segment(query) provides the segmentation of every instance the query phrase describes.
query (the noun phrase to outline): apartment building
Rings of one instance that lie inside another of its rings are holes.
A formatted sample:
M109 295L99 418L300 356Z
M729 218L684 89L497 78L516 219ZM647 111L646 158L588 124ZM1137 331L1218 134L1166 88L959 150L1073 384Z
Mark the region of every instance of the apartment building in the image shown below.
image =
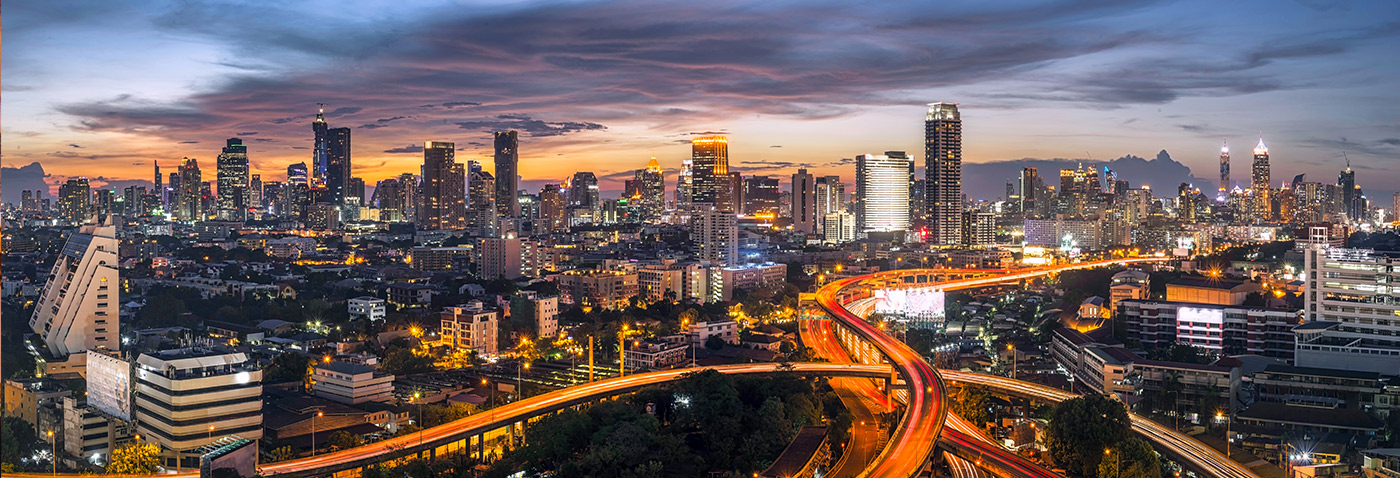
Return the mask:
M443 341L450 343L457 349L474 351L485 357L498 355L497 333L500 314L498 310L486 307L479 301L474 301L467 304L445 308L440 314L441 324L439 332Z
M315 395L336 402L355 405L367 402L387 402L392 400L394 374L386 374L365 365L340 361L318 363L314 366L312 376L313 382L312 389Z
M223 437L233 435L253 441L262 437L263 412L261 370L243 353L220 347L163 350L152 354L143 354L137 357L135 414L138 432L147 440L160 445L163 450L162 457L167 467L193 468L198 465L201 447Z
M570 270L555 276L561 294L560 299L562 304L609 309L621 309L627 306L631 298L639 294L638 273L606 270Z
M1400 301L1392 297L1400 288L1400 252L1379 252L1367 249L1351 249L1314 245L1304 251L1305 273L1304 293L1307 323L1297 329L1297 356L1295 364L1300 366L1374 372L1387 375L1400 375Z

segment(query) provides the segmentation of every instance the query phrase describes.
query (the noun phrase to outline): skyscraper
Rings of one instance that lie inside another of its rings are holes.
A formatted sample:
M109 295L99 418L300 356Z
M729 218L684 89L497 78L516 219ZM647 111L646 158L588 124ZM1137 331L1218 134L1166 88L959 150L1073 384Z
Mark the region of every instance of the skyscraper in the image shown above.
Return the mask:
M908 230L908 160L893 158L883 155L865 155L856 156L857 196L857 222L859 233L866 235L873 233L893 233ZM955 219L960 223L962 219L960 212ZM961 236L957 236L955 242L962 240Z
M417 220L421 194L421 185L418 176L411 173L402 173L398 178L400 198L402 210L402 221L417 223Z
M312 187L324 185L329 195L327 202L337 205L345 204L346 189L351 176L351 131L349 127L329 128L325 120L322 107L312 124L314 133L313 156Z
M737 218L733 212L706 207L694 212L691 228L692 240L696 248L696 255L699 260L708 261L715 265L724 266L736 265L738 256L737 247Z
M190 222L203 220L203 184L199 167L196 159L187 157L182 159L179 169L179 190L177 194L177 216L180 220Z
M399 222L404 220L404 210L402 186L398 178L388 178L377 182L372 199L368 205L379 210L380 220L388 222Z
M574 174L569 182L568 191L568 211L570 226L585 223L601 223L601 208L597 178L593 172L580 171Z
M813 176L803 167L792 175L791 183L792 191L791 207L792 207L791 215L794 231L806 234L817 234L818 215L816 183Z
M520 217L520 208L518 198L519 191L518 170L518 135L516 131L511 131L494 132L495 198L494 202L500 216L509 217Z
M153 161L154 171L154 177L153 181L154 185L154 192L159 198L161 208L165 208L165 196L164 188L162 184L162 177L157 159L156 161Z
M81 363L66 363L72 354L82 357L86 349L103 348L117 351L120 347L118 310L121 304L118 295L120 284L118 249L119 243L114 225L104 219L101 223L82 226L77 232L70 235L52 270L50 283L44 289L29 324L32 330L43 339L48 362L46 373L69 372L83 372Z
M420 201L420 213L417 218L420 226L425 229L461 229L466 226L465 169L462 164L455 162L455 143L429 141L424 143L424 160Z
M291 184L297 184L308 185L308 172L306 163L296 163L288 166L287 169L287 182Z
M496 179L490 173L483 171L477 171L469 174L468 183L467 222L466 227L482 237L496 237L498 232L497 223L497 215L500 209L496 201L500 190Z
M87 222L91 213L91 192L88 180L84 177L70 179L60 186L58 200L59 218L65 223L72 226L81 225Z
M265 207L264 190L260 174L252 174L249 183L249 206L254 208L261 209Z
M218 210L217 217L222 220L241 221L245 219L249 196L249 164L246 147L239 138L230 138L216 159L217 197Z
M693 168L692 203L707 203L719 210L736 212L734 181L730 174L728 162L727 138L723 136L705 136L692 138L692 156Z
M665 193L664 172L656 158L652 156L645 168L636 171L634 180L637 184L638 197L634 199L640 206L645 220L659 219L665 208Z
M280 217L303 217L309 198L309 177L306 163L298 163L287 166L287 183L284 187L285 200L284 209L277 212Z
M1020 211L1025 214L1030 215L1034 214L1036 202L1042 199L1038 197L1039 189L1039 180L1037 168L1033 167L1027 167L1022 170L1020 177Z
M930 103L925 122L925 160L927 220L934 235L934 243L944 245L957 245L961 240L962 207L961 190L961 121L957 103Z
M1341 212L1346 215L1348 222L1355 223L1365 219L1361 217L1365 208L1360 207L1360 191L1356 184L1355 173L1350 167L1348 158L1345 170L1339 172L1338 179L1338 188L1341 195Z
M1269 152L1261 137L1253 152L1252 176L1253 216L1256 222L1268 221L1271 216L1271 210L1270 193L1271 181L1269 159Z
M1219 191L1230 191L1230 163L1228 143L1224 142L1221 147L1219 168L1220 170L1220 182Z
M779 179L760 175L744 179L743 183L744 213L748 215L770 215L775 218L778 212L779 192Z
M693 159L687 158L682 160L682 165L677 178L677 183L674 201L675 203L675 208L678 212L677 216L684 217L686 213L692 209L694 185L693 166Z
M540 218L537 229L544 233L556 233L567 232L568 228L566 216L567 212L567 199L564 192L558 184L545 184L540 191Z
M845 185L838 176L824 176L815 178L815 194L814 198L815 208L814 216L816 223L815 231L821 234L825 234L826 228L825 222L829 215L838 212L845 212L847 208ZM848 217L852 232L854 229L854 214Z

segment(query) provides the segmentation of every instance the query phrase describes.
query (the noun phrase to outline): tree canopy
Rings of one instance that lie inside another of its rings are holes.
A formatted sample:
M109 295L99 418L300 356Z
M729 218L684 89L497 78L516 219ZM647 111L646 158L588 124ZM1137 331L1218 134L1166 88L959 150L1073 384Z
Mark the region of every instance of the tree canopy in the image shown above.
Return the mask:
M1103 451L1119 445L1130 437L1131 426L1127 411L1122 403L1100 395L1090 395L1064 401L1057 405L1051 413L1049 427L1046 434L1046 444L1051 456L1056 463L1075 474L1088 475L1095 473L1105 455Z

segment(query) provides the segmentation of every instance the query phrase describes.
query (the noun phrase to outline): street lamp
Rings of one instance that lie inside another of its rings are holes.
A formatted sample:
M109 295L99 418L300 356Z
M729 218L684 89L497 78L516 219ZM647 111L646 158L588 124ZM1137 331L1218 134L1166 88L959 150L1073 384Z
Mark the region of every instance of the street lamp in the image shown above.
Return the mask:
M419 443L421 446L423 439L423 430L425 427L422 417L422 413L421 392L415 391L413 396L414 398L413 402L417 402L418 416L418 424L420 429L419 438Z
M1221 411L1217 411L1216 419L1225 419L1227 426L1227 431L1225 439L1226 441L1226 459L1230 458L1230 452L1231 432L1230 430L1232 421L1230 416Z
M57 474L57 467L56 444L56 440L54 437L54 432L51 430L47 430L47 435L50 440L51 444L51 460L53 467L53 475L56 476Z
M316 427L316 418L323 416L323 410L318 410L316 414L312 416L311 437L311 456L314 456L316 451L315 439Z
M1007 348L1011 353L1013 361L1013 372L1012 377L1015 381L1017 374L1017 358L1016 353L1014 348L1014 344L1008 344Z
M210 425L208 428L208 440L211 444L212 442L212 434L215 429L215 425Z
M1113 455L1115 459L1115 477L1121 477L1121 454L1113 454L1111 449L1105 449L1104 452L1105 456Z
M525 397L522 380L522 369L528 369L531 365L527 362L522 365L517 367L517 393L518 395L517 402Z
M619 377L625 376L625 338L629 328L628 324L623 324L619 333Z

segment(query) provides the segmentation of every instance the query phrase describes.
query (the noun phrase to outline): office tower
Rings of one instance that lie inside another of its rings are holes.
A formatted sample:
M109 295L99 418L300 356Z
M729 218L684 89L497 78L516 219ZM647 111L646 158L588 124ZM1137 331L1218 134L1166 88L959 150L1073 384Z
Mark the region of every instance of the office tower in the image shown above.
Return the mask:
M863 236L872 233L893 233L907 230L909 222L908 205L908 160L892 158L885 155L865 155L856 156L857 218L858 230ZM951 231L960 231L960 227L950 227ZM955 220L961 222L960 210Z
M587 223L601 223L601 204L599 198L599 190L596 176L591 172L576 172L572 177L568 187L568 194L569 226Z
M1380 252L1367 249L1351 249L1326 246L1331 234L1326 226L1312 227L1322 239L1304 249L1305 293L1307 330L1294 329L1296 338L1295 364L1299 366L1375 372L1385 375L1400 374L1400 322L1383 318L1400 316L1400 303L1394 301L1384 285L1400 282L1400 258L1393 252Z
M694 176L693 159L687 158L682 160L682 165L677 178L677 183L674 201L676 210L682 213L677 216L684 216L684 213L691 210L693 201Z
M665 208L665 193L664 172L656 159L653 155L644 169L640 169L635 172L634 179L637 196L635 200L639 205L645 220L651 220L660 218Z
M1027 167L1022 170L1020 177L1020 187L1021 191L1020 204L1020 211L1029 215L1035 211L1035 203L1040 200L1039 193L1039 183L1038 170L1034 167Z
M345 192L351 173L351 128L330 128L324 118L324 109L320 108L313 123L313 158L310 187L325 186L328 192L326 202L338 205L344 204Z
M692 241L695 245L697 259L704 261L709 261L712 265L723 266L729 266L738 264L738 245L737 218L733 212L706 207L694 212L692 219L691 229Z
M278 181L268 181L262 185L263 203L262 210L267 213L277 216L284 216L288 205L286 194L287 194L286 183Z
M123 203L122 214L134 217L149 215L154 206L152 201L153 197L144 186L127 186L123 191Z
M1221 145L1219 169L1220 175L1220 191L1228 191L1230 188L1230 164L1228 144L1227 141Z
M199 466L200 457L206 453L201 447L231 435L255 441L261 438L263 431L262 370L243 353L221 348L185 348L140 355L136 361L136 415L137 431L145 441L159 445L162 449L162 462L167 467L194 468Z
M1268 150L1261 137L1253 152L1252 179L1251 185L1253 197L1253 204L1252 211L1255 222L1264 222L1269 220L1271 209L1270 194L1271 180Z
M120 283L118 248L115 226L105 218L97 224L87 224L69 236L50 273L50 279L34 309L29 326L43 340L46 375L61 372L82 372L86 349L120 349L119 331Z
M248 206L249 170L249 164L246 147L239 138L229 138L216 161L217 195L217 217L222 220L235 221L244 220Z
M203 220L202 212L201 195L202 184L201 173L196 159L187 157L182 159L179 169L179 189L176 196L177 198L176 217L184 221L196 221Z
M494 133L495 198L495 203L501 217L520 217L520 211L518 201L519 187L518 164L519 160L518 151L518 136L515 130Z
M816 221L815 232L824 233L825 229L824 223L826 216L832 213L846 211L846 203L845 185L838 176L825 176L815 178L814 199L814 217Z
M1003 197L1004 201L1009 205L1019 203L1019 195L1016 194L1015 183L1011 178L1007 178L1005 185L1005 193Z
M1365 220L1364 215L1365 208L1360 206L1362 199L1359 188L1356 184L1355 173L1350 167L1348 158L1346 165L1346 169L1339 173L1337 186L1341 196L1341 212L1346 215L1348 223L1358 223Z
M308 172L306 163L296 163L288 166L287 169L287 182L290 184L297 184L308 185Z
M736 212L734 180L730 173L728 163L727 138L720 136L705 136L692 139L692 160L693 164L692 203L707 203L719 210Z
M313 153L308 188L325 185L329 159L328 131L329 127L324 118L324 107L319 108L313 124Z
M819 209L817 204L818 198L817 184L813 175L803 168L791 176L791 215L794 231L805 234L816 234L817 230Z
M377 183L370 205L375 208L379 209L380 220L388 222L399 222L404 221L404 193L403 188L398 178L387 178Z
M251 174L249 184L249 206L261 210L265 209L264 188L260 174Z
M498 230L497 223L498 205L496 201L499 190L496 180L490 173L483 171L477 171L469 174L466 228L472 230L474 234L484 237L496 237Z
M287 166L287 183L284 187L285 201L285 209L279 212L279 216L288 218L292 217L301 218L305 216L305 210L310 198L309 180L307 167L306 163L298 163Z
M424 143L424 158L418 224L425 229L463 229L466 225L466 184L465 169L462 164L455 162L455 143L429 141Z
M400 199L402 206L402 221L416 224L421 194L421 184L418 176L411 173L404 173L399 175L398 180L400 188Z
M848 212L841 210L826 214L823 219L823 243L834 245L844 244L853 241L857 239L855 217Z
M157 159L153 164L154 171L153 180L153 191L159 198L161 208L163 209L167 208L166 202L166 197L162 183L162 177Z
M538 230L544 234L567 232L567 200L565 191L557 184L545 184L540 190Z
M114 191L110 189L98 189L93 191L92 206L92 213L101 218L111 214L118 214L121 212L114 209L116 201Z
M778 211L779 179L766 176L754 176L745 179L743 184L744 212L749 215L766 215L776 218Z
M91 192L87 178L68 179L62 186L60 186L58 199L59 217L63 223L72 226L86 223L91 213Z
M962 209L961 188L961 122L957 103L930 103L925 122L925 143L926 189L925 206L928 210L926 215L935 244L956 245L961 239L961 213Z
M365 184L363 178L355 177L351 177L346 183L345 200L346 204L356 204L360 205L365 204Z

